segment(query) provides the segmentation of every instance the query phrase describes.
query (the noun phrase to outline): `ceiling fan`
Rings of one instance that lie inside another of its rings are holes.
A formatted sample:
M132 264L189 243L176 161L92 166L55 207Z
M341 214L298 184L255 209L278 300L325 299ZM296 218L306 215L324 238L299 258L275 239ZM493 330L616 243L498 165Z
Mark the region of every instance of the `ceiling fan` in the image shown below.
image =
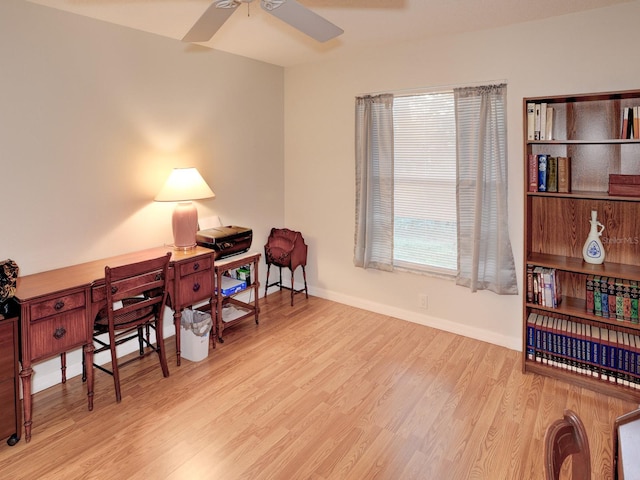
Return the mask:
M292 26L298 30L320 42L325 42L340 35L345 32L335 25L294 0L260 0L262 9ZM182 40L186 42L205 42L211 39L218 30L231 15L240 4L250 4L254 0L214 0L208 8L187 33Z

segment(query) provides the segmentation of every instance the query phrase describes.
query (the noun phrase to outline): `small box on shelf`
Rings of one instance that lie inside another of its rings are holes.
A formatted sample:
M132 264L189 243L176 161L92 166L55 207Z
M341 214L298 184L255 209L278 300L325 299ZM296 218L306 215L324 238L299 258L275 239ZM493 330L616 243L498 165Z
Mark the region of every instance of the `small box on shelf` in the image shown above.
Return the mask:
M246 289L247 285L246 281L241 280L233 278L223 275L221 278L221 293L225 296L232 295ZM218 291L218 285L216 285L216 294Z
M611 174L609 176L609 195L624 196L633 196L640 197L640 175L633 175Z

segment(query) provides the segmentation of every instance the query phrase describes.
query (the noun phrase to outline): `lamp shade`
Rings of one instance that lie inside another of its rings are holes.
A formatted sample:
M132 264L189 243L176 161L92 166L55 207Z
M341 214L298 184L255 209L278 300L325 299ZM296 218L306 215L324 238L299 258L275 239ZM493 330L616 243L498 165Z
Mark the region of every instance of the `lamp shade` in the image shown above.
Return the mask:
M156 201L181 202L215 197L214 193L207 184L195 167L187 168L175 168L172 172L162 188L155 198Z
M187 250L196 246L196 235L198 227L198 217L197 210L191 201L195 200L215 197L214 193L204 180L196 168L176 168L172 172L161 190L155 198L156 201L171 202L178 202L172 216L172 224L174 240L174 247L179 250Z

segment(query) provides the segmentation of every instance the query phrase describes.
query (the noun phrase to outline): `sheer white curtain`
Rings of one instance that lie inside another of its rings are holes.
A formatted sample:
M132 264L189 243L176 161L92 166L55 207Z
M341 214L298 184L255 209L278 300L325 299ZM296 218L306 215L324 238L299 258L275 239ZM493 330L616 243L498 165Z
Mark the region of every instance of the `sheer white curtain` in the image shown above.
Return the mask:
M518 294L513 254L508 233L506 123L506 85L487 86L458 88L454 89L456 115L457 147L458 272L456 284L468 287L473 291L487 289L499 294Z
M359 267L372 268L389 271L393 270L393 231L394 217L393 194L394 173L393 152L393 94L358 97L356 101L356 216L354 258L354 264Z

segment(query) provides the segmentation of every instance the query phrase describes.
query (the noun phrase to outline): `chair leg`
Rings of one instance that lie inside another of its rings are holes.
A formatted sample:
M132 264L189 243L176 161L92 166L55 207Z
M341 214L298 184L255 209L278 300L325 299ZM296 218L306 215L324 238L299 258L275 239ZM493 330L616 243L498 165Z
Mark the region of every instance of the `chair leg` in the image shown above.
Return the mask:
M279 285L281 291L282 289L282 267L279 266Z
M290 269L291 275L291 306L293 306L295 290L294 285L294 274L293 270Z
M267 292L269 285L269 275L271 264L267 264L267 269L265 285L265 297L267 296Z
M303 276L304 282L304 286L305 296L308 300L307 280L306 277L306 272L305 267L306 266L302 265Z
M143 330L143 326L141 325L137 327L138 336L139 350L139 355L142 356L144 355L144 339L143 334L144 336ZM148 341L148 333L147 335L147 343Z
M156 329L156 344L157 346L156 350L158 354L160 361L162 371L164 377L168 377L169 373L165 350L163 334L163 323L161 318L156 321L155 325Z
M119 375L116 351L115 339L110 335L110 350L111 354L112 374L114 380L114 384L116 395L116 399L117 403L121 403L121 393L120 386Z

